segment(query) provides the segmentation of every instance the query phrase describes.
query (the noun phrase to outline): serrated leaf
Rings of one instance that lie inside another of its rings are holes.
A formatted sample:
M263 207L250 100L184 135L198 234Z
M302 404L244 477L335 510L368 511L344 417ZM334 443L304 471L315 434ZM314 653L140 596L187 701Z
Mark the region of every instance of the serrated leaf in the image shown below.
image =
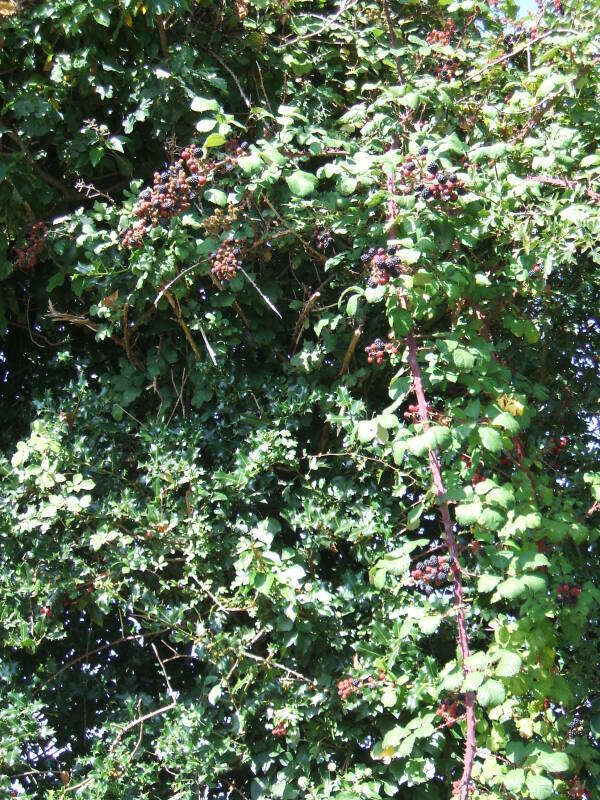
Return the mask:
M498 585L497 590L498 595L502 598L514 599L524 593L526 589L524 582L520 579L511 577Z
M247 175L254 175L261 171L263 166L261 158L256 154L249 154L251 155L239 157L237 162L242 171Z
M503 651L495 669L495 674L499 677L511 677L519 673L522 663L520 656L516 653L509 651Z
M480 518L483 510L483 506L479 500L476 501L456 506L455 512L456 520L462 525L468 525L475 524Z
M217 111L221 108L219 104L215 99L210 99L202 97L196 96L192 101L191 106L191 110L196 112Z
M510 771L502 776L502 781L506 789L513 792L519 791L522 787L525 781L525 773L523 769L519 768Z
M551 753L543 753L538 756L536 760L536 765L550 772L563 772L569 770L570 765L569 758L565 752L553 752Z
M217 124L217 120L205 118L200 120L196 123L196 130L202 133L207 133L212 130Z
M221 134L217 133L213 133L208 136L204 143L204 147L208 149L222 146L226 142L226 138Z
M485 707L491 707L499 705L504 702L505 696L505 691L503 686L500 682L493 679L490 679L481 685L477 693L478 702Z
M463 692L472 691L476 691L482 684L485 677L485 673L478 671L473 671L468 673L463 682Z
M500 579L498 576L487 574L482 574L478 580L477 588L479 592L490 592L494 590L500 581Z
M227 204L227 195L221 190L214 188L209 188L204 194L207 200L212 203L221 207L225 207Z
M551 780L542 776L530 772L526 780L526 784L531 796L535 800L545 800L553 794L553 784Z
M503 448L502 438L500 432L489 426L481 426L478 431L481 442L486 449L494 453L500 452Z
M286 182L292 194L299 197L306 197L313 193L318 184L318 180L316 176L310 173L301 170L297 170L286 178Z

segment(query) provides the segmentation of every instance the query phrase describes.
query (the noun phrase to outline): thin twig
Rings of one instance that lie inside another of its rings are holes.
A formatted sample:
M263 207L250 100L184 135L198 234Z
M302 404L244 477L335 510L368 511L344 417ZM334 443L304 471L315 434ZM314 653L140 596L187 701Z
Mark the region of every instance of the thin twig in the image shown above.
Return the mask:
M199 261L181 272L174 278L170 281L160 290L155 299L153 304L156 308L160 300L167 291L178 281L187 274L198 267L201 262Z
M309 252L323 264L327 261L326 257L314 248L307 242L293 229L276 209L266 195L263 199L272 211L284 226L306 249Z
M247 651L242 651L241 655L246 658L274 667L286 673L295 677L299 680L311 686L316 686L315 681L308 678L295 670L288 667L280 663L264 657L253 654Z
M197 359L201 358L200 352L194 340L190 330L181 313L181 309L173 296L169 291L165 291L164 293L174 312L178 323L180 326Z
M175 703L177 698L171 686L170 681L162 660L154 643L152 641L151 647L159 663L165 679L169 696Z
M358 0L343 0L338 11L330 17L325 18L315 15L319 19L324 20L324 25L316 31L284 41L283 44L275 48L276 51L283 50L300 41L304 41L319 35L330 28L343 13L357 4Z
M341 377L349 368L350 361L362 334L362 328L358 327L355 331L346 351L339 371L336 375L336 379Z
M238 79L234 72L231 69L216 53L209 48L207 48L208 52L212 58L218 62L228 73L232 78L235 83L238 90L247 108L251 108L251 103L250 101L244 92Z
M269 308L282 320L282 315L267 296L262 291L254 281L248 274L243 267L238 268L251 284Z

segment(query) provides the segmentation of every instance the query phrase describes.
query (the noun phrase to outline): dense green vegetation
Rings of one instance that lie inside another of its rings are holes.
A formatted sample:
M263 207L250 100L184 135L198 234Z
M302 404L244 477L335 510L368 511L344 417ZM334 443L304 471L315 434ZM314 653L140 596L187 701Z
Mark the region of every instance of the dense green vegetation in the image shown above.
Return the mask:
M0 465L0 792L22 798L310 800L600 798L599 524L600 164L598 4L556 0L517 24L514 2L319 0L81 0L1 2L0 347L2 419Z

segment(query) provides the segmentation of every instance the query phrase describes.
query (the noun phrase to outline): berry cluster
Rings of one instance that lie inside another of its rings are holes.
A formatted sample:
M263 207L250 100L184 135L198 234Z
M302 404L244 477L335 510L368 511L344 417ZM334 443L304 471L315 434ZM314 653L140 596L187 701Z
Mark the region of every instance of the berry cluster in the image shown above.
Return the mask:
M188 209L192 200L196 198L196 190L203 187L207 182L207 176L201 169L199 158L202 153L201 149L190 145L182 150L181 157L175 164L167 165L163 171L153 173L153 188L145 188L140 192L139 201L134 211L139 221L123 232L122 243L124 247L138 247L142 245L143 238L150 229L157 226L167 227L172 217Z
M550 438L550 446L547 452L551 455L559 455L562 450L568 445L569 441L567 437L562 436L557 440L553 437Z
M400 169L400 174L405 182L399 188L405 196L412 194L425 201L433 199L454 202L461 195L466 194L466 188L455 172L448 173L441 168L437 161L433 160L424 168L423 164L429 151L427 146L422 146L418 152L419 159L415 160L412 156L407 156Z
M338 695L342 700L346 700L350 696L361 693L361 681L356 678L345 678L338 681L337 686ZM362 683L366 684L370 688L377 686L377 680L371 675L369 675L362 679ZM383 681L387 678L385 672L381 671L378 676L378 681Z
M420 561L416 564L416 568L410 572L410 584L414 585L417 590L424 593L428 596L434 591L434 587L440 587L453 580L450 558L446 556L432 556L425 561Z
M272 735L276 737L285 737L288 731L287 724L283 721L275 725L272 730Z
M369 267L369 276L367 281L367 285L372 288L380 285L386 285L392 278L397 276L402 273L402 261L397 255L397 248L391 244L386 251L383 247L375 248L371 248L360 256L362 264Z
M46 606L42 606L39 612L41 616L44 616L49 617L52 615L52 611L50 607Z
M452 725L455 721L463 716L466 712L465 706L458 700L456 696L452 695L442 699L440 707L437 711L437 715L444 718L447 726Z
M212 253L210 257L212 265L211 270L212 274L220 281L224 282L234 279L242 265L242 261L239 257L241 252L237 242L223 242L219 247L216 253Z
M568 583L561 583L557 589L557 596L558 602L564 605L576 605L578 598L582 591L580 586Z
M576 714L570 724L569 729L569 737L572 738L578 737L584 735L585 731L585 724L581 717Z
M212 215L206 218L200 223L206 235L211 238L217 238L222 232L230 229L237 220L241 207L230 204L225 211L222 209L216 209Z
M477 484L482 482L486 480L486 478L484 474L478 470L476 470L473 475L471 480L472 486L476 486Z
M457 71L460 67L460 63L458 59L454 58L452 59L439 59L434 72L436 78L446 81L450 81L454 78Z
M573 800L589 800L591 795L585 785L577 775L569 782L569 797Z
M330 230L319 226L314 228L313 235L313 240L315 244L315 248L320 251L325 252L333 243L333 239Z
M398 345L392 341L386 343L380 338L376 338L373 342L364 348L367 355L367 360L369 364L375 363L379 365L383 363L384 358L386 354L390 356L397 354L399 349ZM394 334L389 334L391 338Z
M438 44L446 46L450 44L450 40L455 33L456 27L453 20L448 20L443 30L434 30L427 34L426 39L427 43L431 45Z
M21 269L33 269L36 265L40 254L44 247L46 239L47 231L46 225L41 221L36 221L29 231L22 247L16 250L16 266Z
M122 235L122 246L127 247L142 247L144 237L150 229L160 226L168 227L171 218L188 209L191 203L196 197L197 191L205 186L210 175L222 170L229 172L234 168L238 158L246 153L248 148L248 142L239 143L236 139L225 143L225 152L220 154L220 160L209 162L201 161L202 149L194 145L186 146L181 152L181 156L174 164L166 165L163 171L154 173L153 187L140 191L138 206L133 210L139 220L130 228L125 230Z
M358 679L346 678L338 681L337 686L338 694L341 699L345 700L351 695L360 693L360 683Z
M446 426L450 424L450 419L441 412L437 411L432 405L427 404L426 408L428 417L431 420L436 422L437 424ZM418 404L410 404L407 408L403 415L406 420L414 423L420 421L420 414Z

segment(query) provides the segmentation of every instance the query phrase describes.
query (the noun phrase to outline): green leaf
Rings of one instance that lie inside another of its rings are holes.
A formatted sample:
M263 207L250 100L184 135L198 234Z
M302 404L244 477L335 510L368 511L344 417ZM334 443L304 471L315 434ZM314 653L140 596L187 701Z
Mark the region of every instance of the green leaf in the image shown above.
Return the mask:
M531 796L535 800L545 800L553 794L553 783L549 779L534 773L530 773L527 777L526 784Z
M538 756L536 760L536 766L544 769L550 772L561 772L568 771L570 767L569 756L563 752L553 752L551 753L543 753Z
M502 781L506 789L512 792L519 792L525 782L525 774L524 769L518 768L509 771L509 772L502 776Z
M225 207L227 204L227 196L224 192L220 190L215 188L211 188L204 192L204 195L208 201L212 203L221 207Z
M500 682L493 679L489 679L481 685L477 693L477 701L484 707L491 707L499 705L504 702L505 696L505 691L503 686Z
M481 442L486 449L494 453L500 452L503 448L502 438L499 432L490 426L481 426L478 431Z
M95 9L93 15L96 22L100 25L104 27L110 27L110 16L108 12L102 9Z
M509 651L502 651L502 653L495 669L495 674L499 677L511 677L519 673L522 663L520 656L516 653Z
M498 585L497 590L498 595L502 598L514 599L524 593L526 589L526 586L523 580L511 577Z
M293 195L300 197L306 197L313 193L317 186L318 180L315 175L301 170L297 170L286 178L286 182Z
M222 146L226 142L226 138L221 134L217 133L213 133L208 136L204 143L204 147L208 149Z
M196 112L217 111L221 108L217 100L205 98L197 96L192 101L191 106L191 110Z
M483 510L483 506L479 500L476 501L456 506L455 512L456 520L462 525L469 525L477 523L481 516Z
M202 133L207 133L212 130L217 124L217 120L213 119L209 119L205 118L200 120L196 123L196 130Z
M475 357L465 347L459 347L454 350L452 355L454 363L461 371L471 371L475 364Z
M263 163L260 157L256 154L251 154L247 156L238 157L238 164L245 175L254 175L261 171L263 167Z

